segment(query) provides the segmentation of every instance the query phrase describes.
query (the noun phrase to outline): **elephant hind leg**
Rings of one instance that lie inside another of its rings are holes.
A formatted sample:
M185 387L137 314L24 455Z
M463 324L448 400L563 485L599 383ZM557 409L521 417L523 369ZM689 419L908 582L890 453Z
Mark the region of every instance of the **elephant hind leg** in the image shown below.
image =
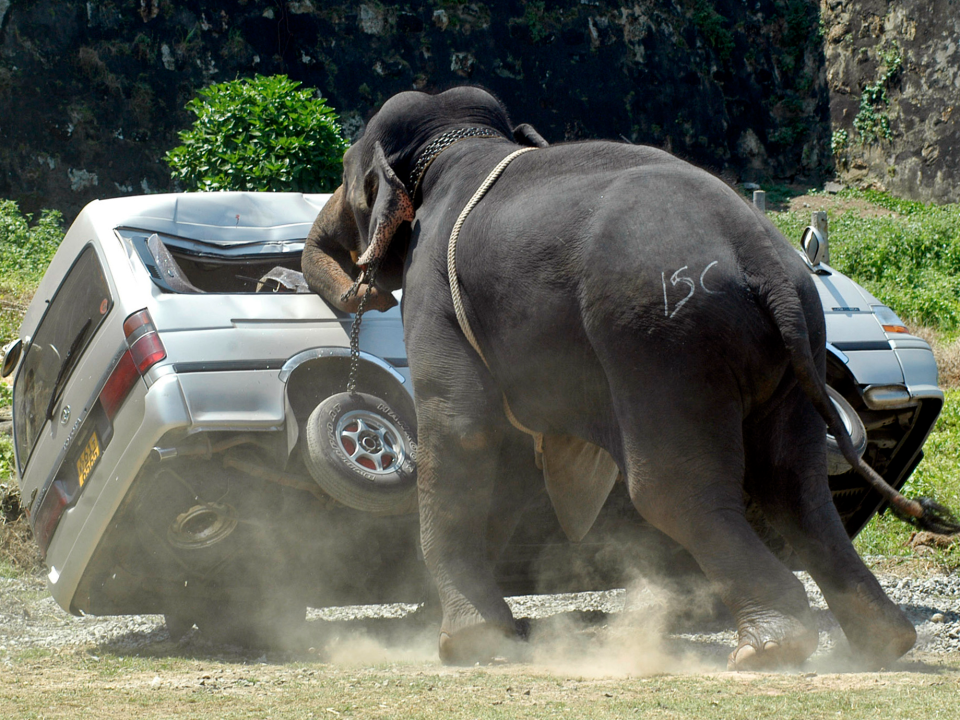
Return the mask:
M897 605L890 600L854 548L833 503L827 478L824 444L824 424L812 406L798 390L794 390L774 412L763 419L762 427L746 427L748 467L748 491L760 506L769 522L789 543L820 588L831 610L839 622L852 648L872 666L879 667L890 663L911 648L917 638L914 627Z
M729 657L730 669L765 669L800 664L816 649L818 634L802 583L768 550L746 519L743 492L744 462L739 403L736 398L694 398L689 394L680 402L652 410L648 402L628 426L638 430L624 441L629 490L635 506L648 521L680 543L690 552L736 619L740 641ZM643 423L643 418L658 418L656 423Z

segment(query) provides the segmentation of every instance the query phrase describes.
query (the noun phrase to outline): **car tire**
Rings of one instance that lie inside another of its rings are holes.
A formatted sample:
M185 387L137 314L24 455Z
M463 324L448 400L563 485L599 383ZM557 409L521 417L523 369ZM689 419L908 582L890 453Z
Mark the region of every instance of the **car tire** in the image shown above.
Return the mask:
M326 493L346 506L362 511L389 515L409 513L416 510L416 447L415 424L381 399L364 393L341 393L327 398L314 409L307 422L304 460L310 474Z
M867 443L866 431L860 417L853 408L843 397L840 393L831 387L827 386L828 395L840 415L849 433L854 447L859 457L863 456ZM828 475L837 475L845 473L852 469L850 465L842 453L833 435L827 432L827 457Z

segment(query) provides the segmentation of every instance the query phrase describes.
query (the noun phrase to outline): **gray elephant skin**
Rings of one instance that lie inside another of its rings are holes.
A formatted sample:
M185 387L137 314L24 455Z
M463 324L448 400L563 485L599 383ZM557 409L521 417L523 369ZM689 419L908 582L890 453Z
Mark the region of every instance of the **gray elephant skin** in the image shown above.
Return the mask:
M513 127L503 106L485 90L465 86L434 95L408 91L388 99L345 155L343 182L315 224L302 258L305 276L313 289L344 310L356 310L357 299L372 285L368 307L388 308L394 301L387 291L403 284L402 316L416 403L419 442L417 463L422 547L441 599L440 657L450 663L474 662L505 652L518 627L494 579L492 564L514 531L528 499L543 491L544 476L535 464L531 440L508 420L506 408L549 447L595 448L624 477L632 502L644 519L688 549L737 621L739 640L729 659L731 669L764 668L801 663L815 650L819 634L801 582L766 548L745 517L745 496L756 501L768 521L791 545L822 590L854 650L866 664L883 665L903 655L915 643L915 628L885 594L853 548L831 500L826 471L825 434L828 425L850 461L872 484L878 480L855 453L824 388L825 328L821 305L803 259L764 217L716 177L655 148L601 141L548 145L528 126ZM611 487L586 476L554 480L550 498L583 532ZM452 230L461 212L497 164L523 145L536 148L515 158L463 222L454 259L465 315L484 358L467 340L452 301L447 255ZM922 519L926 509L886 488L885 495L900 513ZM359 294L344 299L357 280Z

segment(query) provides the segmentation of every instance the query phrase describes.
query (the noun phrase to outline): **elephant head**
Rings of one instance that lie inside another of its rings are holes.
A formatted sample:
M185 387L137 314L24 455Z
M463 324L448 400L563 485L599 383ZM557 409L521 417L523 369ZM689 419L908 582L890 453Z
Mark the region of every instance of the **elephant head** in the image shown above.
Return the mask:
M508 118L501 105L487 93L476 88L457 88L435 96L415 92L403 93L389 100L371 121L363 137L348 150L344 157L343 182L321 211L307 239L302 258L303 271L310 288L342 311L355 312L370 279L369 269L376 263L379 267L367 307L383 311L397 304L389 292L400 287L419 183L431 159L429 144L449 128L474 127L499 137L512 137L521 144L542 147L548 144L531 126L522 123L511 132ZM353 297L345 298L359 276L362 281ZM410 123L412 105L418 106L417 123ZM422 113L424 102L431 105L430 112Z

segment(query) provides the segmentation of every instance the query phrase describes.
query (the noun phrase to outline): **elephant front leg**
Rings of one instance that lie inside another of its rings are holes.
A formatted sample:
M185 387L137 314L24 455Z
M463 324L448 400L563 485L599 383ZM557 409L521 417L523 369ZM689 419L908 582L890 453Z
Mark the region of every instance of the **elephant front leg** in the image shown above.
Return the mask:
M418 450L418 478L422 544L425 561L437 584L443 613L439 642L440 659L447 664L469 664L486 661L504 652L507 642L517 634L514 620L495 579L487 545L488 518L503 430L496 420L476 411L484 404L458 405L455 412L447 400L418 398L419 445Z

